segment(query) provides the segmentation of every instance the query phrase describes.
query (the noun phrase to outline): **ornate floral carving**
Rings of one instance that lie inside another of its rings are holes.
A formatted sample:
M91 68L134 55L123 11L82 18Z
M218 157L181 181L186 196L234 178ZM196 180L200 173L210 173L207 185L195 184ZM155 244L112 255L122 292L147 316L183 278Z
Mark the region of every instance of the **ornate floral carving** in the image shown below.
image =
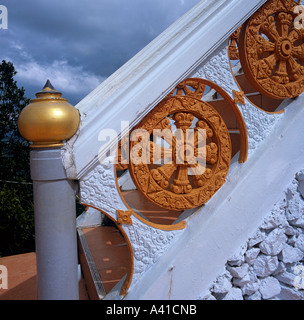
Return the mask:
M161 149L161 155L172 154L171 161L155 167L156 163L149 164L142 162L136 163L130 161L129 169L133 180L138 189L151 201L160 206L172 210L184 210L200 206L208 201L224 183L228 172L231 158L231 145L228 130L221 116L207 103L191 97L178 94L164 100L148 115L142 121L135 129L148 131L149 135L153 133L155 128L166 128L167 135L163 139L168 143L170 147L155 146L155 142L147 142L145 150L141 149L142 154L147 153L143 159L148 159L152 150ZM137 146L142 142L133 140L130 145L131 159L135 158L131 155L138 152ZM197 145L202 133L206 139L206 144L202 146ZM189 127L193 128L192 136L187 135ZM177 134L173 134L174 128L178 129ZM208 166L201 166L205 161ZM202 163L196 159L203 159Z
M171 96L175 95L177 96L181 96L186 95L195 98L200 99L203 97L205 90L205 85L196 81L186 80L188 81L183 81L177 85L177 87L168 95Z
M233 89L239 91L239 88L235 81L232 74L231 69L228 52L228 45L227 43L222 46L215 52L212 55L209 59L202 64L191 77L196 78L206 79L215 83L218 85L229 94L231 94Z
M128 233L130 241L132 245L135 264L134 265L133 275L132 286L135 285L145 271L147 271L154 263L158 261L160 257L164 254L176 239L182 231L166 231L153 228L150 227L141 223L135 218L132 226L128 226Z
M122 224L133 225L132 218L131 219L133 212L131 210L123 211L125 210L117 210L117 222L122 225Z
M128 137L124 137L123 139L119 141L118 145L118 149L116 157L117 157L116 165L116 169L119 170L123 170L128 169L128 160L127 156L128 152L128 146L129 140L128 142Z
M234 99L235 103L245 104L245 100L244 97L245 95L243 91L239 91L233 90Z
M213 82L222 88L234 99L233 90L240 91L240 89L232 73L228 53L228 43L225 43L206 61L196 71L192 76L194 78L198 78L207 79ZM241 113L246 124L248 139L249 156L256 150L258 146L267 136L271 131L275 125L281 118L284 114L273 114L265 112L254 105L247 99L245 99L245 105L238 103L237 105Z
M304 59L304 34L303 29L295 29L294 24L296 16L293 8L299 4L295 1L291 0L270 0L263 6L247 21L242 30L240 37L240 44L239 48L241 61L243 69L248 79L255 88L262 93L272 98L282 99L294 97L300 95L304 90L304 69L303 65Z
M80 181L80 194L82 203L92 206L101 210L109 214L112 218L116 219L116 212L117 208L121 208L125 206L117 190L114 170L113 159L108 159L110 160L104 162L97 165L84 177Z
M238 29L234 31L232 35L230 36L229 43L229 49L228 47L229 52L229 56L230 60L239 60L239 53L238 49L239 37L241 29L241 27L238 28Z

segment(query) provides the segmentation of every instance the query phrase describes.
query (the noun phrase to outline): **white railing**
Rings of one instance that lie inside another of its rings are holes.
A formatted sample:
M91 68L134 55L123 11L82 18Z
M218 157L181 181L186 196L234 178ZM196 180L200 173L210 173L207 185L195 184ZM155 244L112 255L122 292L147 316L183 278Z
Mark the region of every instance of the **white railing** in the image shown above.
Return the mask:
M70 178L79 179L89 171L98 161L98 153L104 154L112 147L111 143L98 141L99 132L104 129L111 129L120 134L126 133L121 127L121 122L126 120L130 125L130 129L135 125L161 101L170 91L174 86L186 78L216 50L231 34L237 28L267 0L202 0L195 6L111 76L80 102L76 107L81 111L81 124L80 129L76 136L66 144L63 154L64 163Z

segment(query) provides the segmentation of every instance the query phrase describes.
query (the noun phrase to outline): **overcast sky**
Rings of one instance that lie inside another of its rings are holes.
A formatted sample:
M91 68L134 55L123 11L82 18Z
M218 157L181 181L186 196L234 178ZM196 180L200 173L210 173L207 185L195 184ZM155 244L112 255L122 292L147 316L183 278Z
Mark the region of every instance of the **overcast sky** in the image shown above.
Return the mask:
M200 1L198 0L53 0L0 0L0 4L6 6L8 10L8 30L0 29L0 60L12 61L18 73L16 77L18 85L25 87L27 98L34 98L34 94L42 88L48 78L57 90L62 91L72 104L76 104L103 81L187 11Z

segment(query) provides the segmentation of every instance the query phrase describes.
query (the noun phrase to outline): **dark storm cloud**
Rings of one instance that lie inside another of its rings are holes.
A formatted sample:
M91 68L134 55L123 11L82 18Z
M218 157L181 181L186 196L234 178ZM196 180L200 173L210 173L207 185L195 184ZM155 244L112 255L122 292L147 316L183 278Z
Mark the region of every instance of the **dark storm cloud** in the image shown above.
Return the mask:
M31 97L44 83L48 77L56 88L64 92L66 97L73 101L77 102L126 62L185 12L200 1L198 0L78 0L55 0L51 1L39 0L0 0L0 4L4 5L8 8L9 16L9 30L0 30L0 46L1 50L0 59L6 59L13 62L18 72L18 83L26 88Z

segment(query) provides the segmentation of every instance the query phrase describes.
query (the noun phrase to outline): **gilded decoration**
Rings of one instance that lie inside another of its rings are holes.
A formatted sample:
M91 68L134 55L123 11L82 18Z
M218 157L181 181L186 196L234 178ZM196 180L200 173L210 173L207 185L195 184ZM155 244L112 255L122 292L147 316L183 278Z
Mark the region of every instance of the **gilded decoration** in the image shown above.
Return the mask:
M117 210L117 222L120 224L124 224L131 225L133 224L131 216L132 216L132 211L130 210L125 211L123 210Z
M299 96L304 90L304 29L295 27L295 22L298 15L295 9L298 3L292 0L269 0L245 23L240 34L239 45L240 58L242 66L246 76L252 85L259 91L269 97L279 99L284 99Z
M234 31L232 35L230 37L229 42L229 46L228 50L229 52L229 56L230 60L239 60L239 53L238 49L239 39L241 28L240 26L238 29Z
M243 91L239 91L233 90L234 99L235 103L239 103L244 105L245 103L245 98L244 100L245 93Z
M48 80L42 90L36 94L36 99L32 99L30 102L21 112L18 119L18 128L22 136L27 140L32 142L31 147L34 148L44 148L61 147L64 145L64 141L69 139L77 132L80 122L80 118L79 111L70 104L67 99L62 98L62 94L56 90Z
M223 120L216 110L207 103L198 99L205 92L205 85L192 80L177 86L174 97L173 92L147 115L134 130L138 136L132 138L130 144L130 158L129 171L136 186L150 201L166 209L179 211L197 207L209 201L216 192L221 188L225 181L229 169L231 157L231 144L228 130ZM199 144L201 140L205 140L204 144ZM133 161L140 156L138 161ZM147 137L143 137L147 131Z

